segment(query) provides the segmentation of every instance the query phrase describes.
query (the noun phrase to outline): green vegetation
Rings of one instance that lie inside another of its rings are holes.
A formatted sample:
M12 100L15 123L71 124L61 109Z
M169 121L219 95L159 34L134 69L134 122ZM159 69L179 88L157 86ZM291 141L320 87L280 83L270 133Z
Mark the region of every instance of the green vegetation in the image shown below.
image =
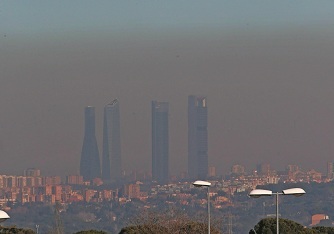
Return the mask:
M317 227L313 227L312 229L318 232L315 233L324 234L334 234L334 227L326 227L321 226Z
M132 222L129 226L122 228L119 234L157 234L155 233L164 234L168 234L177 233L181 234L196 233L207 233L208 227L207 223L203 223L203 221L195 221L189 218L186 214L175 209L171 209L163 212L158 213L150 212L145 212L132 221ZM214 221L212 226L211 224L211 234L219 234L221 233L216 226Z
M300 224L290 220L286 219L279 219L279 225L280 233L291 234L306 234L319 233L314 230L313 230L306 228ZM259 223L255 225L254 229L255 230L257 234L272 234L276 233L276 218L265 218L267 219L262 219ZM256 233L252 230L250 230L249 234L254 234Z
M279 219L279 225L280 233L289 234L334 234L334 227L325 227L321 226L309 228L307 228L300 224L291 220L285 219ZM275 234L276 232L276 218L265 218L267 219L263 219L256 224L254 228L249 231L249 234ZM253 231L255 230L256 232Z
M197 222L190 222L184 223L177 220L175 220L175 224L171 226L161 225L156 225L151 223L149 224L145 224L141 225L131 226L123 228L119 234L139 234L137 233L146 234L157 234L155 233L165 234L180 233L178 234L199 233L207 233L208 227L206 224ZM212 227L211 232L211 233L216 234L220 234L220 233L217 229L213 228Z
M74 234L107 234L107 232L94 230L86 230L88 231L83 231L77 232Z
M0 233L3 234L35 234L35 232L33 230L29 229L16 228L15 226L10 227L6 227L0 226Z
M163 214L156 214L152 213L144 214L133 222L137 224L135 224L122 228L119 234L171 234L175 233L182 234L196 233L201 234L207 233L207 229L208 227L206 223L194 221L190 220L187 216L173 213L173 214L164 212ZM320 226L309 228L307 228L300 224L291 220L285 219L279 219L280 233L289 234L334 234L334 227L326 227ZM276 218L266 218L259 221L254 228L249 231L249 234L276 234ZM0 234L35 234L34 230L28 229L18 228L14 226L8 227L0 226ZM85 230L73 233L76 234L108 234L108 232L90 229L92 230ZM214 224L211 228L211 234L222 234Z

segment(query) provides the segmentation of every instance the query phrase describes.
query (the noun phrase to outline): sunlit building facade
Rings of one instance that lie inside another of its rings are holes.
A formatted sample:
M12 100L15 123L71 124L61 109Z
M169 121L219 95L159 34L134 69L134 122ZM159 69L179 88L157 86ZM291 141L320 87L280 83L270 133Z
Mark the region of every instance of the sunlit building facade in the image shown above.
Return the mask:
M233 174L240 175L245 174L245 167L242 165L238 164L234 164L231 169L231 173Z
M333 162L327 162L327 179L333 180L332 179L334 178L334 174L333 171L334 173L333 168Z

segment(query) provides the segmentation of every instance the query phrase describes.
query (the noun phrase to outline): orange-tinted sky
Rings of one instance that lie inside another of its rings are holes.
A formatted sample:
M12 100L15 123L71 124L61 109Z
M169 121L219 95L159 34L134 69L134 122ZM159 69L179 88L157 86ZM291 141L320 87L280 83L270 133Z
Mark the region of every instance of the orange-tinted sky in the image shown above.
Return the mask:
M102 1L98 3L85 1L59 1L55 2L35 1L1 1L0 6L0 115L0 173L21 173L26 167L39 167L45 175L78 173L83 134L83 112L86 105L96 106L97 136L101 154L102 138L102 107L117 97L120 102L122 125L122 147L124 170L137 169L151 170L150 101L155 100L170 102L170 168L172 173L187 170L187 96L191 94L208 95L209 117L209 164L217 167L218 173L227 173L233 163L244 164L249 171L259 162L268 162L278 169L283 169L286 164L300 164L304 169L313 168L324 171L326 162L333 160L334 122L333 88L334 34L333 1L282 1L278 3L263 1L188 1L145 1L138 3L127 1Z

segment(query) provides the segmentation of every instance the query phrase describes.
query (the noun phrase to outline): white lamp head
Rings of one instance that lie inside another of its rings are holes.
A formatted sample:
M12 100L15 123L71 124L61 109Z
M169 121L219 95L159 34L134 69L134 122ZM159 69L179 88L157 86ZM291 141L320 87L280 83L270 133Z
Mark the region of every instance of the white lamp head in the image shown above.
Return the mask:
M260 189L254 189L256 190L252 190L249 195L249 196L254 198L258 198L262 196L272 196L272 191L268 190Z
M298 197L304 195L306 193L305 190L304 190L300 188L291 188L289 189L284 190L281 192L285 195L293 195Z
M4 211L0 210L0 222L3 222L10 218L8 214Z
M211 185L211 183L206 181L202 181L198 180L199 181L196 181L192 184L196 187L204 187L202 186L206 187L210 187Z

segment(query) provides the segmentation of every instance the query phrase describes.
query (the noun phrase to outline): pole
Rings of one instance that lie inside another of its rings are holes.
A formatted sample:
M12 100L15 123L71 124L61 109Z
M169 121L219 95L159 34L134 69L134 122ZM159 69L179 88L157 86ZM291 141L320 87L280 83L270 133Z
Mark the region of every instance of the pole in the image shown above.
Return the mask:
M279 193L277 191L276 194L276 224L277 234L279 234L279 217L278 202L278 197Z
M207 187L208 189L207 193L208 197L208 234L210 234L210 199L209 186Z

